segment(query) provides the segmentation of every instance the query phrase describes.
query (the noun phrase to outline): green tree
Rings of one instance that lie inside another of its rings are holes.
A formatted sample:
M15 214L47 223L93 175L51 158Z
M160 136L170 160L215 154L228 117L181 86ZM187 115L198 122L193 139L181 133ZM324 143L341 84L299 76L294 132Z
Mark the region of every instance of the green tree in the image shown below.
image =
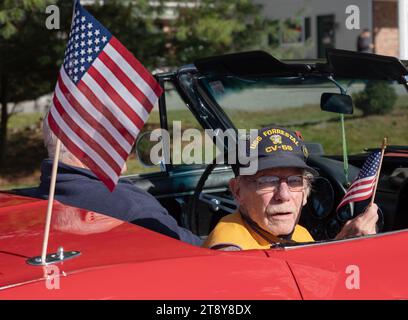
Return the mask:
M262 16L262 5L254 4L252 0L203 0L199 1L179 0L176 7L172 7L175 1L160 1L154 2L147 0L130 1L112 0L102 5L95 4L86 8L103 24L146 66L152 69L162 66L178 66L184 63L189 63L198 58L214 55L258 48L267 36L276 30L275 25L269 25L267 19ZM169 16L168 11L174 11ZM262 48L269 48L268 44ZM274 48L278 45L274 43Z
M394 106L397 99L397 95L394 88L391 85L384 81L369 81L366 85L364 90L360 92L353 95L354 104L358 109L362 110L364 116L378 114L378 115L390 113Z
M167 34L167 55L166 59L169 64L174 65L191 62L195 59L212 55L259 48L259 45L267 35L268 30L265 30L266 18L261 14L262 6L257 4L250 0L226 0L222 1L212 0L205 0L193 2L188 0L179 1L177 18L172 20L168 21L169 32ZM190 5L195 3L195 7Z
M2 0L0 2L0 34L3 38L8 39L17 33L21 27L26 21L29 12L35 11L39 8L44 8L47 2L46 0Z
M138 58L143 65L151 70L162 63L165 49L165 40L164 33L158 20L162 12L163 8L162 2L158 1L156 5L152 5L152 1L146 0L131 1L117 0L111 0L101 5L98 1L93 5L85 8L99 21L131 52Z
M0 163L4 162L7 150L7 126L11 113L7 105L37 98L42 95L53 91L58 75L58 70L62 62L70 28L73 7L73 1L61 0L57 1L47 0L0 0L0 104L1 108L0 135ZM143 64L154 66L159 60L159 53L164 47L164 42L160 38L160 31L154 23L154 14L160 7L151 7L147 0L138 1L135 5L132 1L113 0L100 7L98 0L93 6L86 7L91 12L141 60ZM47 18L46 7L51 4L57 5L60 12L61 30L47 30L45 23Z
M7 126L10 115L7 104L20 102L26 100L34 99L44 94L52 91L55 84L59 65L63 56L66 35L64 32L47 30L45 24L46 16L45 9L51 1L43 0L26 0L16 1L2 0L0 8L0 95L1 111L0 134L0 163L4 162L7 148ZM73 8L65 10L66 15L71 13ZM61 3L61 8L65 7Z
M178 6L175 10L176 18L164 15L169 8L169 1L158 1L140 0L136 1L110 0L101 5L97 2L86 8L104 25L146 66L151 69L162 66L175 66L193 61L198 58L218 54L270 47L264 40L276 29L276 24L270 23L261 13L262 7L251 0L203 0L199 1L183 0L177 1ZM1 111L0 134L0 162L4 159L6 151L7 133L7 123L10 115L6 107L8 103L17 103L25 100L34 99L46 93L52 92L55 85L59 67L62 62L70 26L73 1L61 0L0 0L0 95ZM45 9L48 4L56 4L60 9L61 30L47 30L45 24L46 16ZM276 47L279 43L272 43L272 47Z

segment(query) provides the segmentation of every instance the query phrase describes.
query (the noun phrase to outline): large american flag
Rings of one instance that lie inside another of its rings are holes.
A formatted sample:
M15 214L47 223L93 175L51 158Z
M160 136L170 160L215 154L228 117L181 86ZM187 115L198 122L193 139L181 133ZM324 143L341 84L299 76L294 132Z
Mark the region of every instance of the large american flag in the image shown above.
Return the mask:
M83 162L112 192L118 180L123 167L139 132L148 118L149 114L163 90L152 76L130 52L100 23L76 1L73 16L70 35L55 90L51 107L47 117L49 125L52 130L70 152Z
M348 189L342 200L338 206L336 210L338 210L343 206L351 202L356 202L360 201L365 200L371 197L373 193L377 175L379 169L381 156L381 152L373 152L366 160L358 175L354 181Z

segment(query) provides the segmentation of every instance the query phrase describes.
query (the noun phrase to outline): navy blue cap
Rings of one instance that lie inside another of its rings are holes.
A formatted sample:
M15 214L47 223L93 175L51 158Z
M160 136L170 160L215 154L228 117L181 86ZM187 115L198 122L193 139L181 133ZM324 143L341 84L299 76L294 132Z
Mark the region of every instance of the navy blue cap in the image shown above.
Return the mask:
M308 150L299 132L293 132L281 127L272 126L260 129L257 136L249 140L247 147L247 155L250 156L252 152L257 150L258 167L257 171L273 168L299 168L304 169L317 176L318 172L314 169L306 164L308 156Z

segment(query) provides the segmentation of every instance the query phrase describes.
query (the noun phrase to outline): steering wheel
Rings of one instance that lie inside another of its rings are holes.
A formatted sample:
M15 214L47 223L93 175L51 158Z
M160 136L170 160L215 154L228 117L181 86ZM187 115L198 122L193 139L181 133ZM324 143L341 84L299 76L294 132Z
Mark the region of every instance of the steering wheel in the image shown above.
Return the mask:
M237 208L238 208L235 201L232 197L224 196L226 197L211 195L207 194L203 192L204 185L210 175L218 164L216 163L216 159L214 159L213 163L209 164L204 171L199 180L193 194L188 206L188 211L187 213L189 217L192 217L191 221L191 225L192 229L195 228L195 230L191 230L198 235L199 231L199 211L197 208L199 201L209 204L214 211L224 210L227 213L231 213L236 212Z
M342 189L328 176L320 175L314 179L311 192L308 198L307 204L303 207L300 219L301 225L307 228L315 240L334 239L344 226L346 222L354 218L363 212L369 201L364 202L352 203L346 204L337 211L337 205L340 202L346 191ZM382 230L384 223L383 213L379 206L378 212L379 218L376 225L377 232Z

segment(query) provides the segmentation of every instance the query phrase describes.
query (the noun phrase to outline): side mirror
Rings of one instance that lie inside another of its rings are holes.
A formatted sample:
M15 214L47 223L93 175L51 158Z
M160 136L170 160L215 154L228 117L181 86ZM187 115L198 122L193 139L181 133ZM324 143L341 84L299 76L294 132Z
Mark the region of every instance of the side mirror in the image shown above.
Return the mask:
M321 110L343 114L353 114L353 104L351 96L343 94L333 93L328 93L326 92L322 94L321 99Z
M150 157L150 153L154 145L157 144L157 141L153 141L150 139L152 132L153 131L145 131L147 132L140 133L138 137L137 136L136 147L136 155L141 164L146 167L153 167L158 165L161 163L154 163Z

